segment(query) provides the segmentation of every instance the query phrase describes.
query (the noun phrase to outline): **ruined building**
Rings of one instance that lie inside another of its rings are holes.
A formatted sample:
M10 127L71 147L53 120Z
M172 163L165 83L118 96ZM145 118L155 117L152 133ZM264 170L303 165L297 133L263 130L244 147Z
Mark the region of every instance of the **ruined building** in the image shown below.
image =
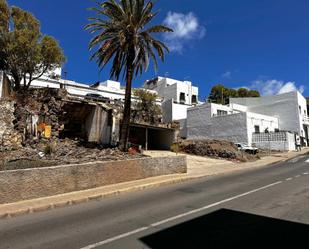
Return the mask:
M119 134L122 116L123 103L121 99L105 98L100 98L90 95L82 95L72 94L67 91L66 87L53 88L47 87L31 87L27 93L15 95L10 92L10 81L2 75L0 81L0 90L1 94L0 107L0 121L6 125L0 125L0 149L9 149L12 147L18 147L18 144L32 144L40 140L51 140L59 138L83 139L84 141L96 143L106 146L116 146L119 141ZM177 123L164 124L161 117L155 117L150 120L143 120L142 115L133 115L130 130L130 141L132 145L141 147L145 149L169 149L172 143L176 140L178 133L177 131L178 127ZM133 110L133 114L139 111Z

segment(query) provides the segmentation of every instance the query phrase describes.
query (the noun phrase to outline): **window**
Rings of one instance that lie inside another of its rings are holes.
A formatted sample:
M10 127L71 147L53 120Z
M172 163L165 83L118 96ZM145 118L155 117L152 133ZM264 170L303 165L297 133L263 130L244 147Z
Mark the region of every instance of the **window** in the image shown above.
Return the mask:
M185 93L181 92L180 95L180 103L185 103L186 102Z
M301 106L299 106L299 113L301 114L302 113L301 108Z
M228 112L223 110L217 110L217 116L224 116L228 114Z
M192 104L196 104L197 102L197 96L196 95L192 95Z
M255 133L260 133L260 126L256 125L254 127Z

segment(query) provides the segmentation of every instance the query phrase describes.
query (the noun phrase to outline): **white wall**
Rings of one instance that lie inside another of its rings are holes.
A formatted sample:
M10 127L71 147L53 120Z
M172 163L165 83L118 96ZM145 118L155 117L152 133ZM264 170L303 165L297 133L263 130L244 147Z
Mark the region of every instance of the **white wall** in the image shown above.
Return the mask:
M110 80L103 82L97 87L92 87L86 84L78 83L74 81L59 79L61 80L46 79L42 78L34 81L31 83L31 87L37 88L46 87L57 89L61 88L61 84L64 89L66 89L69 94L82 96L82 97L88 94L98 94L106 98L113 100L124 100L125 96L125 89L120 87L120 82L110 81ZM160 106L162 102L162 98L158 97L156 102ZM137 100L132 93L132 101ZM155 91L151 91L149 92L156 93ZM150 90L144 89L148 91Z
M253 98L231 98L230 101L231 104L237 104L244 105L248 107L248 111L275 117L279 118L279 129L294 132L301 134L301 125L298 106L300 104L302 105L302 109L306 108L305 99L297 92L292 92L273 96L268 96ZM303 99L301 101L299 104L299 99Z
M299 127L300 133L298 134L302 137L305 137L304 122L305 121L303 121L305 117L308 117L307 102L305 98L298 92L297 93L297 98L299 107L298 107L299 115ZM300 107L301 110L299 110L299 108Z
M288 151L292 151L295 150L295 137L293 133L285 132L277 132L279 133L259 134L254 134L253 137L253 145L258 148L266 150Z
M230 104L229 105L234 112L247 112L248 110L248 108L246 106L232 103Z
M270 132L278 128L279 123L277 118L250 112L235 112L228 106L207 103L209 104L206 104L188 109L187 128L187 135L188 139L217 139L228 140L234 142L239 142L251 144L252 140L252 135L255 131L254 126L257 125L260 127L260 131L263 132L267 127ZM223 110L228 112L228 115L221 116L217 116L217 110Z
M218 116L218 111L226 111L228 115L229 114L237 113L239 112L234 112L229 106L225 105L218 104L212 103L211 104L211 116Z
M187 118L187 109L191 107L191 106L181 104L173 103L172 115L173 121L175 121L185 119Z
M255 126L259 126L260 130L261 134L262 133L268 128L269 133L270 132L274 132L276 128L277 130L279 127L279 122L278 118L268 116L255 113L247 112L247 124L248 140L248 144L252 145L252 135L255 131Z
M173 98L162 103L163 121L165 123L169 123L173 121L178 121L180 124L180 136L184 138L187 136L187 129L186 125L187 113L187 109L191 106L180 104L174 103L174 102Z
M246 113L231 114L231 115L211 117L211 104L205 104L200 106L199 106L188 109L187 130L187 139L209 139L228 140L234 142L241 142L246 143L248 142L247 125L247 120Z
M184 93L185 95L185 102L184 104L188 105L192 105L192 95L196 95L198 101L198 87L192 86L192 82L188 81L181 81L169 78L161 77L157 77L159 78L146 82L145 81L144 88L149 89L157 91L159 96L165 98L165 100L175 99L173 100L179 103L180 101L180 93Z
M161 106L162 106L162 110L163 122L165 123L169 123L173 121L173 99L169 99L171 100L164 101Z

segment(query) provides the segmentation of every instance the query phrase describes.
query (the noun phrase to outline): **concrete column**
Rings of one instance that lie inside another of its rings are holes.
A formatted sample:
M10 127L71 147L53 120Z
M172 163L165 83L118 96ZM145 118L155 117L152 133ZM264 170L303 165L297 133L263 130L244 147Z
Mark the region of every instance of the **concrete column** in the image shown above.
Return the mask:
M145 133L146 140L145 145L145 149L147 152L148 148L148 128L146 128Z

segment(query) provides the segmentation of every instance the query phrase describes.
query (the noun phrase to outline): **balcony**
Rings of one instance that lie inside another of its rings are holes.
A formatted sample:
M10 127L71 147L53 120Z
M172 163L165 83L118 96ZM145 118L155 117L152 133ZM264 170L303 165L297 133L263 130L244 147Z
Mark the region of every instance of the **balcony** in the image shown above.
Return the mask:
M309 117L307 116L305 117L303 117L303 123L304 125L308 125L309 127Z

